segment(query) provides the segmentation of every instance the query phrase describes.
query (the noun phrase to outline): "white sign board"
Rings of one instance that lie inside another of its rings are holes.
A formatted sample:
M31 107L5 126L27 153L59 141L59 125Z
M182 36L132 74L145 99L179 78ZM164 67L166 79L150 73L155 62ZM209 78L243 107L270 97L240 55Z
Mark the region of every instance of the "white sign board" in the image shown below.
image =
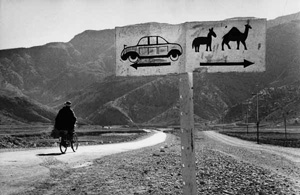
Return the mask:
M186 23L186 62L187 70L192 71L199 68L202 69L207 69L208 72L260 72L265 71L266 36L266 19L233 19L231 20L209 22L198 22Z
M254 19L236 19L220 21L206 22L191 22L175 25L156 23L152 23L120 27L116 27L116 76L136 76L159 75L175 74L194 71L198 69L204 69L210 72L261 72L265 70L266 32L266 19Z
M116 76L132 76L155 75L165 75L179 72L180 68L184 67L184 61L185 30L183 25L174 25L154 23L136 25L116 28Z

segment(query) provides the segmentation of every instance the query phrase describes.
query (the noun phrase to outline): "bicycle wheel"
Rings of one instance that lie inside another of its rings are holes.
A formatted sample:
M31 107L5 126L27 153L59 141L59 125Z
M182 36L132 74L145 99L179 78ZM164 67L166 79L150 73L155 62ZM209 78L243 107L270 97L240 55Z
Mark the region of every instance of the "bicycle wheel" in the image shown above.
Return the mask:
M61 137L60 140L59 147L62 154L64 154L67 150L67 146L65 141L65 144L63 144L63 140Z
M76 133L74 133L73 136L73 140L71 142L71 147L74 153L75 151L76 153L77 148L78 150L78 144L79 146L78 142L78 138Z

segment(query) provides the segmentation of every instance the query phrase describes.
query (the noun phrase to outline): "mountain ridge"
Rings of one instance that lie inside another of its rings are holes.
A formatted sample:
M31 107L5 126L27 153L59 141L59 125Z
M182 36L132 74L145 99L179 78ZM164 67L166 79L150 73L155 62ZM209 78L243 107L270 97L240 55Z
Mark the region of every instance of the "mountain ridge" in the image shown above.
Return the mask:
M83 119L95 124L145 123L154 122L170 123L179 122L176 113L178 101L178 88L177 81L174 76L133 78L117 78L113 76L115 71L115 37L114 28L104 30L87 30L75 36L68 43L55 42L29 48L20 48L4 50L0 50L0 89L8 91L12 91L27 98L49 106L56 111L65 100L72 100L76 114ZM234 73L222 74L194 73L194 104L195 116L198 121L219 121L225 113L230 113L230 109L241 102L252 98L252 92L258 90L271 87L281 87L285 85L295 85L299 79L299 55L295 52L300 46L298 33L299 28L300 12L268 21L267 38L267 54L266 59L267 69L265 73L236 74ZM259 87L255 86L260 83Z

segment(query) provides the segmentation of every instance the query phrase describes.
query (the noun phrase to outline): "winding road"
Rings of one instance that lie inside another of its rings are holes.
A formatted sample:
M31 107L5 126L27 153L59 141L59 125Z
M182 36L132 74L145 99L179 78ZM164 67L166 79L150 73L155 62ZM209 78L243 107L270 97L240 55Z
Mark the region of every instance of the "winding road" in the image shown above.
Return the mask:
M248 150L257 151L261 151L268 152L268 153L276 155L281 156L295 163L300 163L300 150L299 148L295 148L283 147L269 145L261 144L256 144L256 143L243 140L233 137L228 136L218 133L214 131L205 131L204 134L214 140L233 146L244 148Z
M144 139L126 143L111 144L103 145L81 146L75 154L70 148L65 155L61 155L58 147L53 148L33 149L23 151L3 152L0 151L0 190L1 194L10 194L23 191L25 189L31 189L33 183L39 182L47 179L50 175L50 169L75 168L92 165L94 159L109 155L155 145L164 142L166 138L166 134L162 132L157 131ZM216 150L225 155L229 155L236 159L246 162L249 162L267 168L278 173L283 174L296 181L300 181L300 148L289 148L258 144L246 141L220 134L214 131L205 131L198 134L212 141L211 149Z
M50 169L61 166L68 168L74 168L91 165L93 160L105 156L118 153L155 145L164 142L166 138L166 134L165 133L157 131L150 136L143 139L131 142L123 143L99 145L79 146L79 149L74 153L69 147L65 155L61 155L58 147L52 148L38 149L23 151L4 152L0 153L0 191L2 195L21 192L25 189L30 189L33 183L44 180L49 177Z
M277 173L285 176L294 182L295 186L300 190L300 149L298 148L282 147L263 144L259 144L224 135L213 131L205 131L203 133L205 137L211 140L215 143L212 148L225 155L230 156L238 160L256 165L270 170L274 173Z

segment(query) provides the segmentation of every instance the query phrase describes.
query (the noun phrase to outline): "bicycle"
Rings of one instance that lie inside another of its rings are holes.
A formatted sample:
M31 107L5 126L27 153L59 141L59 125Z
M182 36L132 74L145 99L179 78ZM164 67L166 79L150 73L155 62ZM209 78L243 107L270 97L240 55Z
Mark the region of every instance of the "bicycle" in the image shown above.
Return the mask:
M72 140L70 140L70 137L67 131L64 131L62 136L59 137L59 147L62 154L66 154L64 153L66 152L68 147L71 147L74 153L75 152L76 152L78 148L78 137L76 133L74 131L73 133Z

